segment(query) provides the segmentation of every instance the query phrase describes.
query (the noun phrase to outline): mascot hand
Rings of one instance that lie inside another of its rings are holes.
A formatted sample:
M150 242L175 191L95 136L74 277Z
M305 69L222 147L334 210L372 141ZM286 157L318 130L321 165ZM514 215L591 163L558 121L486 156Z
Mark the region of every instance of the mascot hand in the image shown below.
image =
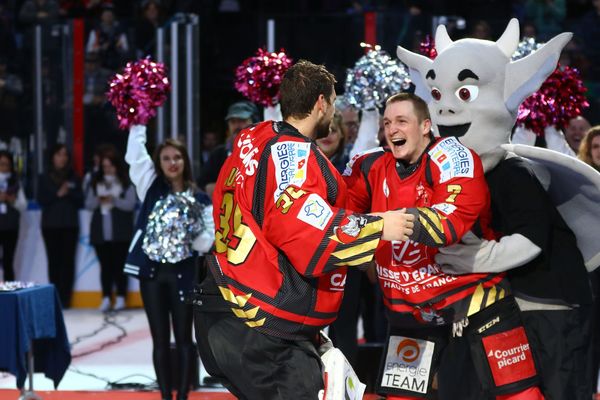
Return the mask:
M515 234L501 238L500 241L491 241L479 239L469 231L462 239L462 243L439 249L439 253L435 256L436 262L442 266L442 270L446 273L453 274L480 273L496 273L506 271L528 263L541 253L541 249L523 235Z

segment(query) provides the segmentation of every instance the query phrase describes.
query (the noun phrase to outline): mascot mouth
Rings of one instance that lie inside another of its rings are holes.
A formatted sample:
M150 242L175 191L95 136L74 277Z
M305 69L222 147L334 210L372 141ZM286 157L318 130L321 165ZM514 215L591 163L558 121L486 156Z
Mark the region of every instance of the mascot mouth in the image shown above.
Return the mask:
M459 125L438 125L439 133L440 137L460 137L464 136L470 127L471 123Z

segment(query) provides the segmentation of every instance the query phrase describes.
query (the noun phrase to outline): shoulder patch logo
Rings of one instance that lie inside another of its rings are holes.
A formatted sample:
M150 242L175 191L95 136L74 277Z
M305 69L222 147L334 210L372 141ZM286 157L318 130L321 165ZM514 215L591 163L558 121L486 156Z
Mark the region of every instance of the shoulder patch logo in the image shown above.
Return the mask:
M333 216L333 212L325 200L318 195L319 194L310 194L302 206L297 217L300 220L323 231Z
M440 171L440 177L439 184L457 177L467 177L472 178L474 174L474 161L471 151L463 145L454 137L449 137L437 142L428 153L432 160Z
M271 155L275 168L275 174L277 187L274 193L274 201L276 201L284 190L290 185L301 187L307 177L308 158L310 154L310 143L289 141L282 141L271 146Z

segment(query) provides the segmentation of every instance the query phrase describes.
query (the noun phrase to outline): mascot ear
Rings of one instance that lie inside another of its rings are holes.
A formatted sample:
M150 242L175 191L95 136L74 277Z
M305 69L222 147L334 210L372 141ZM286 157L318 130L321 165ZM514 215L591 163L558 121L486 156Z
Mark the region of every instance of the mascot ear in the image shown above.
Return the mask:
M507 26L507 27L502 35L496 42L497 47L507 56L505 57L511 58L512 54L516 51L519 43L519 37L520 33L518 20L516 18L512 18Z
M438 25L435 36L435 43L437 52L440 53L448 47L453 43L452 39L450 38L444 25Z
M422 98L427 102L431 102L431 97L428 86L424 78L427 73L433 66L433 61L425 56L407 50L400 46L397 46L397 55L401 62L402 62L408 66L411 79L415 87L415 94Z
M523 101L540 87L549 75L555 70L562 48L569 42L572 37L572 33L561 33L541 47L527 56L514 62L511 62L506 65L504 91L504 101L507 108L510 112L515 112Z

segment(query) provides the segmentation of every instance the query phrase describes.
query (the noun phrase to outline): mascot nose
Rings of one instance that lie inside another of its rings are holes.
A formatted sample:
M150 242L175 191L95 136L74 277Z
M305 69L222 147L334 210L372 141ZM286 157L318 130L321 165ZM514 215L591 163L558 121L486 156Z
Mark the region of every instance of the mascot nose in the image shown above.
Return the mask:
M451 109L439 109L438 112L439 115L450 114L455 114L455 111Z

